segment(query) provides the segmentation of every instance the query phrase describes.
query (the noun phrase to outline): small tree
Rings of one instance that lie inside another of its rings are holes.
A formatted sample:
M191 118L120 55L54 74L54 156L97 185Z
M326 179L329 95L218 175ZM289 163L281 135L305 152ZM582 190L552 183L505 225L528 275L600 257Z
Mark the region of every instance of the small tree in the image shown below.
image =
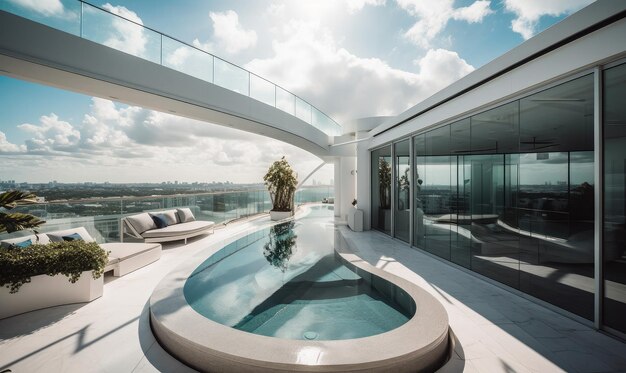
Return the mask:
M297 176L285 158L284 155L279 161L275 161L269 168L263 179L268 189L273 206L273 211L291 211L293 206L293 200L297 185Z
M22 230L35 228L45 223L46 222L32 215L23 213L0 211L0 233L10 233ZM0 194L0 208L3 210L10 210L18 206L33 204L37 203L36 196L32 193L15 190L6 192Z

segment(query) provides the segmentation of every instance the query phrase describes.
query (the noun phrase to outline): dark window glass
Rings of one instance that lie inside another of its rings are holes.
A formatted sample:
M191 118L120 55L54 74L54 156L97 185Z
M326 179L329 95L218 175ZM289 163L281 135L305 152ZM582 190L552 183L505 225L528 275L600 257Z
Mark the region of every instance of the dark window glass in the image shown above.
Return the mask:
M518 108L519 102L516 101L476 115L471 118L471 146L472 154L485 154L514 153L518 152L519 132L519 119Z
M391 233L391 169L392 165L391 152L391 147L389 146L371 152L371 200L372 211L371 222L372 228L382 231L388 234Z
M520 100L520 151L525 152L544 152L590 150L594 149L593 140L594 136L593 127L593 75L588 75L535 94Z
M604 224L603 230L604 286L605 292L603 317L606 325L626 334L626 186L626 64L605 70L604 79Z
M530 96L520 100L520 143L518 213L518 225L520 233L520 289L528 293L588 319L593 319L594 264L593 241L593 104L593 75L587 75Z
M450 153L451 183L452 195L450 204L451 220L451 261L470 269L471 227L470 198L471 178L471 168L469 157L465 155L470 153L471 131L469 118L450 124Z
M410 241L410 186L411 182L410 155L410 140L407 140L394 144L395 150L395 203L394 236L406 242Z

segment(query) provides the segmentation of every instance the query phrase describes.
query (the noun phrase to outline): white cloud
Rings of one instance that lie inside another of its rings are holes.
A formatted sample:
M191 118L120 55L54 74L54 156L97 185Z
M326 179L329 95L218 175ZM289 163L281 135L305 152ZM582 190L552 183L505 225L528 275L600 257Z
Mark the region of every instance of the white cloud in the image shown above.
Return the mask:
M18 145L11 143L7 140L6 134L4 132L0 131L0 153L16 153L25 152L27 148L23 145Z
M416 23L407 31L403 34L407 39L418 46L425 48L430 48L433 40L445 27L451 19L473 23L479 23L488 15L494 13L490 8L490 1L486 0L476 1L469 6L457 8L454 7L454 0L439 0L435 1L427 0L396 0L399 6L417 19Z
M387 0L346 0L346 3L348 10L349 13L353 13L362 10L366 5L373 6L381 6L385 5L386 1Z
M81 137L80 132L69 123L59 119L56 114L52 113L48 115L41 116L38 124L32 124L26 123L18 125L18 128L34 136L26 142L26 146L29 151L43 152L70 151L77 145Z
M549 1L543 0L503 0L506 10L515 14L516 18L511 23L511 28L514 32L518 33L526 40L533 36L536 32L537 25L540 18L544 16L551 16L555 17L570 14L593 2L595 0L553 0Z
M42 116L36 124L22 123L16 127L31 137L22 145L17 145L9 141L4 133L0 131L0 153L5 157L0 167L0 174L10 174L12 178L28 177L31 181L34 174L38 177L68 181L161 181L166 180L260 182L270 163L285 155L292 163L297 172L304 175L317 166L321 160L305 151L279 141L217 125L132 106L117 104L107 99L93 98L88 112L80 123L72 124L61 119L54 113ZM329 181L333 173L327 171L325 175L316 178Z
M60 0L7 0L14 4L48 17L59 17L64 16L65 12L64 6Z
M257 33L253 30L245 30L239 22L238 14L234 10L229 10L225 12L211 12L209 16L213 24L214 34L214 38L218 48L229 54L234 54L255 46L257 42ZM203 45L194 39L194 45L205 49L209 49L211 45Z
M283 40L275 40L273 44L273 56L265 59L256 59L247 64L246 68L283 86L307 100L340 122L366 116L397 114L443 88L473 70L472 66L459 57L457 53L441 49L428 51L426 55L415 63L421 69L416 73L399 70L388 65L385 61L375 58L361 58L336 45L335 40L316 23L303 23L295 21L283 26Z
M134 12L123 6L116 6L106 3L102 7L110 12L137 23L136 24L117 17L112 22L112 28L108 37L104 42L105 45L125 52L137 56L148 58L147 53L146 46L148 42L148 38L143 27L143 23L140 17Z

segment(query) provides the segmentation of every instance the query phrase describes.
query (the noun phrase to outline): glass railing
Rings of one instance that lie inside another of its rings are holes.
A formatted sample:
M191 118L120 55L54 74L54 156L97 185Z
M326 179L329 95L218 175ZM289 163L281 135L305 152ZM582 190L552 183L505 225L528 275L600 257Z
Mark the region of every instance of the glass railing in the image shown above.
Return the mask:
M120 241L120 222L122 217L143 212L147 212L186 207L190 208L197 220L212 221L219 224L267 212L271 209L271 201L268 193L265 189L229 192L218 192L141 197L101 198L74 200L42 203L18 207L10 211L36 215L47 222L37 230L41 232L47 232L83 226L99 243ZM295 199L296 205L314 202L320 202L325 198L333 196L334 190L332 186L313 186L302 188L296 192ZM0 234L0 239L22 236L32 234L29 230L10 234Z
M259 76L196 47L180 41L143 25L138 18L134 20L79 0L61 0L48 8L37 11L28 11L22 6L10 1L0 1L0 9L124 52L164 66L252 98L293 115L330 136L341 135L341 126L328 116L301 98ZM135 14L126 14L130 18L135 18Z

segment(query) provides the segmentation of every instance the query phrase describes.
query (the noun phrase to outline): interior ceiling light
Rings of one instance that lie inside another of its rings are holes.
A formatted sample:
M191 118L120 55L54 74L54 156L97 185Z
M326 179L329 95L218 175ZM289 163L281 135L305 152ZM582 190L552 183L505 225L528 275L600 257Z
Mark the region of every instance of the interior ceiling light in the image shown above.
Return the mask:
M551 98L545 97L547 98L543 98L531 99L532 102L584 102L585 100L586 99L576 98Z

